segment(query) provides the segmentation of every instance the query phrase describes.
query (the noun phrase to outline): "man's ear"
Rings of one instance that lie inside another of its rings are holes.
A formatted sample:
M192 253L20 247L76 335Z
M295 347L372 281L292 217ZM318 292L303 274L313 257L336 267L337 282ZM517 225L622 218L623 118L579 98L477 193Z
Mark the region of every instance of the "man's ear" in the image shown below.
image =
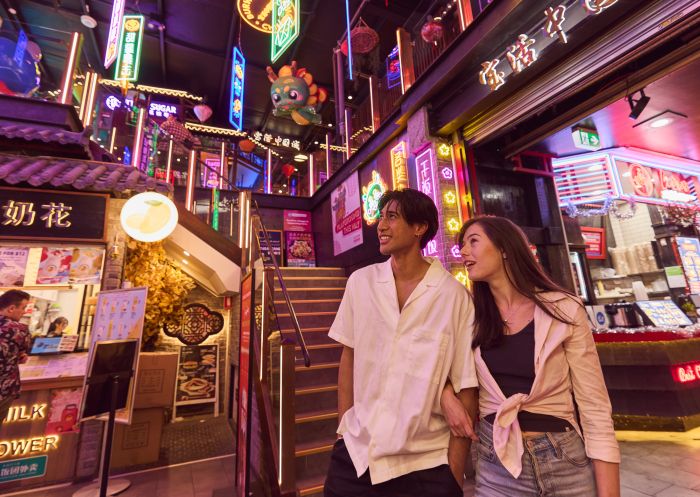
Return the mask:
M428 228L428 224L426 223L423 223L415 225L415 230L414 232L416 237L421 237L427 232Z

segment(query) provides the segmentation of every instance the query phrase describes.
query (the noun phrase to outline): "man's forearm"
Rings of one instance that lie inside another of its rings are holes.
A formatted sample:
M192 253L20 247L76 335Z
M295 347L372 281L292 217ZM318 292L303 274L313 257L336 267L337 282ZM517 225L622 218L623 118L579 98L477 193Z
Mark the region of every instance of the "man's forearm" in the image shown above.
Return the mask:
M448 447L448 463L456 480L460 485L463 483L466 461L470 454L471 442L470 438L458 437L451 435ZM471 420L476 420L478 409L478 390L475 388L461 390L457 396L468 413Z
M353 404L353 377L354 351L351 347L344 346L340 362L338 377L338 421L340 422L345 412L351 408Z

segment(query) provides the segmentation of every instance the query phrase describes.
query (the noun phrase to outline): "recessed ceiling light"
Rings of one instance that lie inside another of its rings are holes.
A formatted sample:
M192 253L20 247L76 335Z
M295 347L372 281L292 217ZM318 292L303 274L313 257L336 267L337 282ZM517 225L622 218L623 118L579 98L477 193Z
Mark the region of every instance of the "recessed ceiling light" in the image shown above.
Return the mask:
M303 162L307 160L308 158L309 157L305 154L301 153L294 155L294 161L299 162Z
M317 145L319 144L319 141L314 141L314 144Z
M189 252L185 250L184 252L183 250L184 255L188 257L190 256L190 253Z
M659 128L664 127L672 123L673 119L669 117L664 117L655 120L650 123L650 127L655 128Z
M348 95L347 99L350 100L354 99L353 98L353 97L352 95Z
M332 123L328 123L328 127L333 127L333 124Z
M281 189L277 191L279 192L277 193L283 193L283 190Z
M184 259L182 259L183 264L186 264L187 266L188 262L188 261Z
M89 29L93 29L97 27L97 22L92 16L85 14L80 16L81 25L82 24Z

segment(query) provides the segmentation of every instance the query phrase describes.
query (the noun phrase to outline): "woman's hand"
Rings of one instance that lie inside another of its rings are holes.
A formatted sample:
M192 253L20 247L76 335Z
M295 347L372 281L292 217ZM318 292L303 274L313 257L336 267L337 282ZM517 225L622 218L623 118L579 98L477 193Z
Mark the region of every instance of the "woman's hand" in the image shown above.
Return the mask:
M473 421L467 412L464 406L455 394L449 381L443 389L440 402L443 414L447 421L452 435L456 437L469 438L475 441L479 440L475 433Z

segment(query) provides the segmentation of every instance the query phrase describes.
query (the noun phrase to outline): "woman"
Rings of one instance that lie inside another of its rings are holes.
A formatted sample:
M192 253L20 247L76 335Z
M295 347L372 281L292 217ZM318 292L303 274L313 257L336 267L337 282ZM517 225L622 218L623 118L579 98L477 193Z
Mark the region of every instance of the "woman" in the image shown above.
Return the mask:
M474 218L463 225L459 235L462 258L473 285L475 312L473 345L480 390L479 406L481 419L478 431L476 497L532 497L544 495L554 497L619 497L619 450L614 434L610 404L586 313L579 300L552 282L537 263L522 230L505 218L487 216ZM472 433L472 423L451 387L447 384L440 401L454 435L465 436Z
M50 323L47 333L47 337L61 337L69 323L69 321L64 317L57 317L54 321Z

